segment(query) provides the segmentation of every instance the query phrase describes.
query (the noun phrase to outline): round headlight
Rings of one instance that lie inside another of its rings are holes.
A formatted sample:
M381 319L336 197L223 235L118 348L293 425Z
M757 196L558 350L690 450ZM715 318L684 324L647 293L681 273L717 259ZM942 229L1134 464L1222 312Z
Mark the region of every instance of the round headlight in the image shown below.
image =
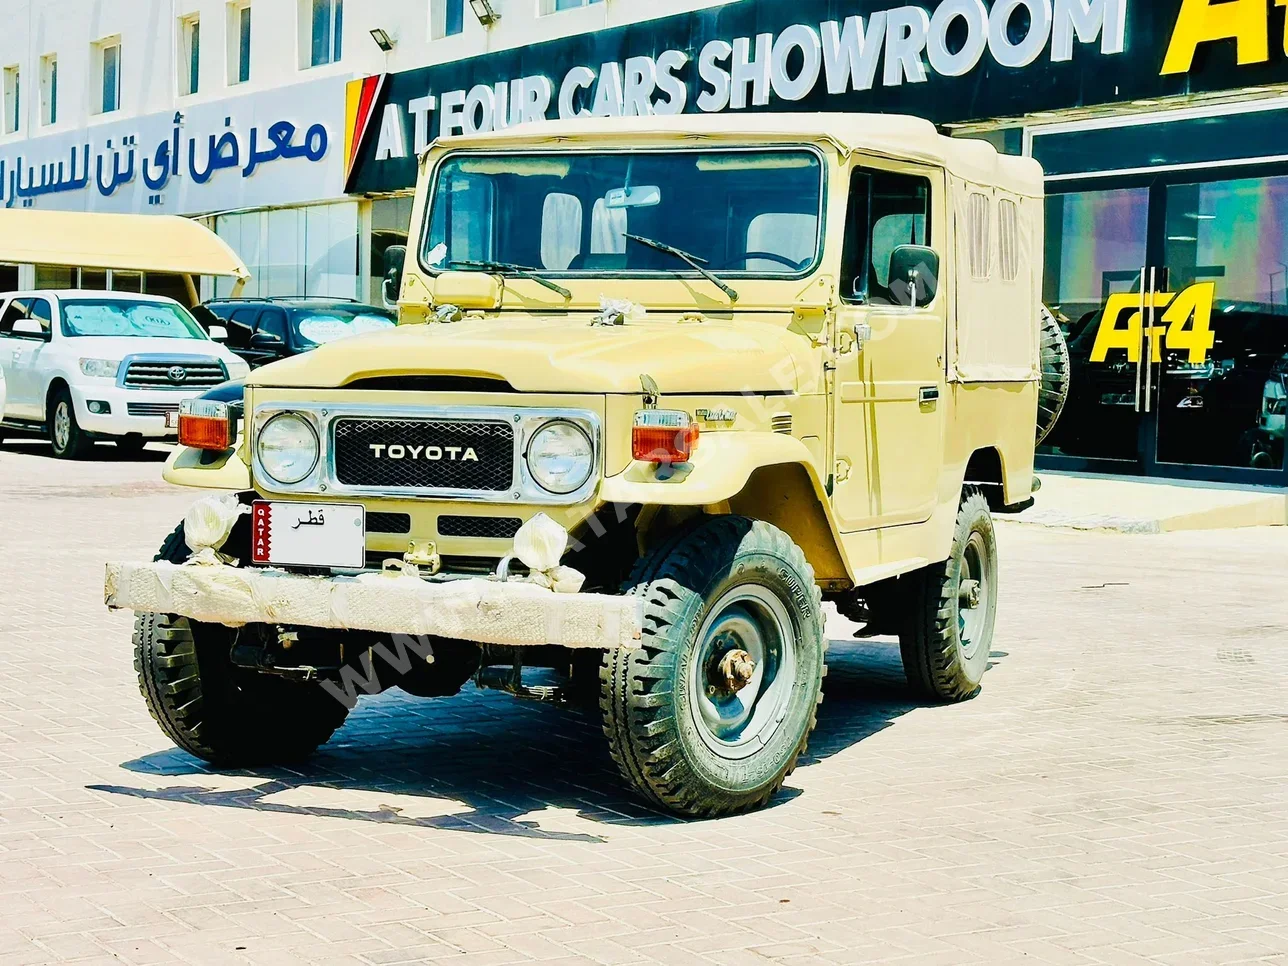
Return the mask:
M295 484L307 478L313 471L319 461L320 449L318 436L308 421L294 413L284 413L269 418L260 431L256 444L256 451L260 465L274 481L284 484Z
M544 489L554 494L569 494L581 488L591 476L594 468L594 447L588 435L574 423L559 420L546 423L532 437L527 454L527 465L534 480Z

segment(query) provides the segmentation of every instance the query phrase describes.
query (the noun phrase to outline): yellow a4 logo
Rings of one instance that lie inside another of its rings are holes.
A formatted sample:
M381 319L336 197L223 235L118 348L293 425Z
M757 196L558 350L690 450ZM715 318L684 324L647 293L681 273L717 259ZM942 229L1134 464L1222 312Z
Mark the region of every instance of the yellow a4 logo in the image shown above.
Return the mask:
M1140 362L1142 345L1148 339L1151 362L1162 362L1164 346L1171 351L1188 353L1188 363L1197 365L1205 363L1216 338L1210 328L1216 287L1214 282L1196 283L1180 293L1155 292L1152 296L1153 317L1163 324L1152 324L1145 333L1141 309L1142 302L1149 308L1150 296L1137 293L1120 293L1109 296L1097 333L1090 359L1092 363L1105 361L1110 350L1121 349L1126 350L1128 362ZM1129 312L1125 324L1120 325L1120 318Z

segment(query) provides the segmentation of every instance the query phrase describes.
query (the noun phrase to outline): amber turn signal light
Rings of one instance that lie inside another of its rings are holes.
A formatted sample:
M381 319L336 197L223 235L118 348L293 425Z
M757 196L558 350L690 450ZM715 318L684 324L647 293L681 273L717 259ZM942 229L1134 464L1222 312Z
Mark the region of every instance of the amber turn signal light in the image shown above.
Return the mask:
M228 403L197 399L183 401L180 405L178 424L178 438L181 445L197 449L222 451L230 449L235 441L235 414Z
M635 414L632 432L632 453L635 460L660 464L687 463L698 442L699 426L684 411L658 410L642 410Z

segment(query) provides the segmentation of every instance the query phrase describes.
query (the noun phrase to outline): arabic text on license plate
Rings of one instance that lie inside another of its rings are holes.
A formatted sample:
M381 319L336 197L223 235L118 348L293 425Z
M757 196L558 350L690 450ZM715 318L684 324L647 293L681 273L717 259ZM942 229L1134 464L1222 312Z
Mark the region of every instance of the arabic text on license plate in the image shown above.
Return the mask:
M255 501L252 508L253 550L252 561L257 564L348 568L361 569L365 564L365 513L363 505Z
M175 410L173 411L167 411L165 414L165 425L167 429L173 429L177 430L179 425L179 412Z

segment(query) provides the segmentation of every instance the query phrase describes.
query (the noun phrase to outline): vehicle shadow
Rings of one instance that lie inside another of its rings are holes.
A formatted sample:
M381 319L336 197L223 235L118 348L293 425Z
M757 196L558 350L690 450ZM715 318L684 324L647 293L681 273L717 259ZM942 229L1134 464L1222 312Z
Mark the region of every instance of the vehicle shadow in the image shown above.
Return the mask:
M163 462L169 457L169 446L150 445L141 450L127 450L107 441L98 441L80 462L155 463ZM45 439L29 436L12 436L10 430L5 430L5 435L0 444L0 452L6 451L39 457L51 460L56 460L50 445Z
M362 700L345 725L311 760L296 768L270 768L230 772L217 770L174 748L123 763L122 768L154 779L145 786L95 784L89 789L136 798L433 829L596 844L607 840L575 820L634 826L670 824L680 820L645 805L628 791L609 757L597 714L572 712L470 687L452 699L418 699L396 690ZM823 702L803 766L816 764L893 725L898 718L919 706L906 687L897 647L889 643L842 641L830 644ZM788 786L768 806L779 807L801 794Z

